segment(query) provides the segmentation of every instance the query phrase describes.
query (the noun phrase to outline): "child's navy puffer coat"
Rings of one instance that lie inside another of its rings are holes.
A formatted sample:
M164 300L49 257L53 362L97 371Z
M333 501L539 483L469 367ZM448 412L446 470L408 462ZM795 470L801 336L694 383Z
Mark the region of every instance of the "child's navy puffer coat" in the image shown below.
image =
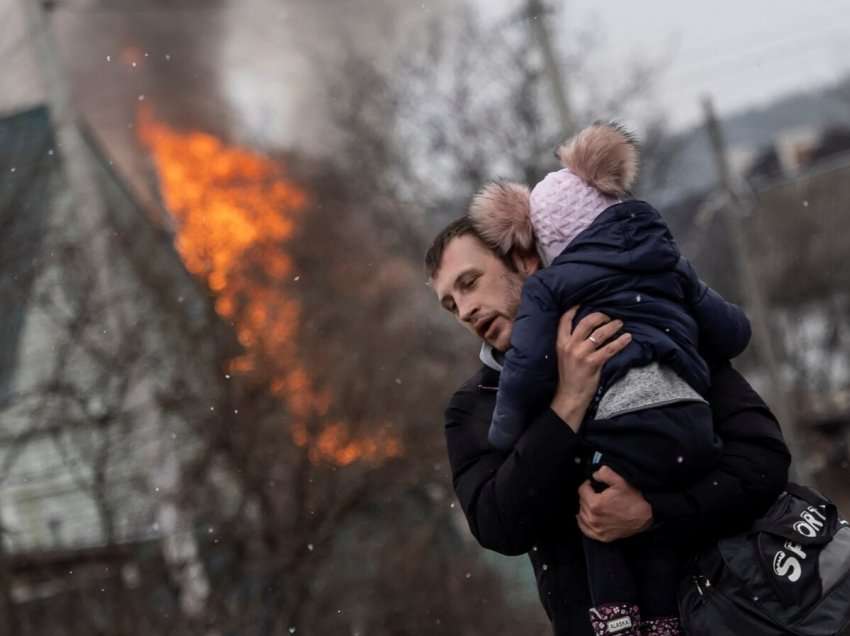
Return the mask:
M654 362L668 366L703 396L709 391L709 368L697 350L720 359L734 358L746 348L751 334L749 321L741 308L729 302L701 282L687 260L682 257L665 222L654 208L642 201L628 201L606 208L550 265L531 276L524 284L520 307L512 329L511 347L506 354L489 438L494 447L510 448L533 415L549 405L558 377L555 343L560 318L571 306L580 305L574 324L590 313L598 311L624 322L624 330L633 336L628 346L604 365L595 402L630 369Z

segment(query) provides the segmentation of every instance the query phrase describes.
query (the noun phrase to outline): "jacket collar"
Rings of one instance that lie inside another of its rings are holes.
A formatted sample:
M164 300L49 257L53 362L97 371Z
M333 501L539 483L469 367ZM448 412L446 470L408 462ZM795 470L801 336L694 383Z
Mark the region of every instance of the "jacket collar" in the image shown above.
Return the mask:
M630 200L609 206L586 228L576 237L554 261L553 265L581 263L637 272L653 272L674 267L680 258L680 254L668 227L657 210L644 201Z
M502 367L501 360L503 355L493 349L493 348L485 343L481 348L479 357L483 365L479 371L477 388L481 391L492 392L498 391L499 378Z
M497 358L497 354L500 358L502 356L492 348L492 346L486 343L483 343L479 354L480 361L486 366L498 372L502 370L502 365Z

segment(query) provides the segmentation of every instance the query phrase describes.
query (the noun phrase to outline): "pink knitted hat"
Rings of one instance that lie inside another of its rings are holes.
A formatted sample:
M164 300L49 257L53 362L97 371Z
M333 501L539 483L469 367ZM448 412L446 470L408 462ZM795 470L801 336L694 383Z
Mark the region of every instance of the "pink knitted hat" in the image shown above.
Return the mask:
M629 191L637 176L639 158L636 142L632 135L620 126L613 124L593 124L559 147L556 154L565 168L548 174L531 192L525 186L511 183L493 183L486 186L474 197L469 214L484 239L505 255L516 247L526 250L536 245L545 267L549 265L581 231L591 224L601 212L618 201Z
M550 173L532 189L530 196L530 218L536 241L536 246L544 265L548 266L576 236L594 221L601 212L618 201L616 197L606 195L583 180L567 168Z

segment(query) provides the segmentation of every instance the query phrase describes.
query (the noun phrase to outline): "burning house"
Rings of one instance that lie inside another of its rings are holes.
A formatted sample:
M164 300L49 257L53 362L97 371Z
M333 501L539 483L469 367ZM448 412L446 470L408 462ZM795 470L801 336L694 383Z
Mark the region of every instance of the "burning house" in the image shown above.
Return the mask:
M147 578L170 580L176 592L173 610L191 618L201 614L210 589L199 535L215 550L214 532L237 532L217 525L223 515L244 528L257 527L231 543L225 552L262 539L264 525L281 528L292 506L312 509L282 547L265 547L303 555L336 540L324 512L357 504L384 466L403 453L401 437L390 425L349 421L303 361L299 345L302 326L301 299L290 291L300 278L285 248L308 203L306 192L285 176L280 163L201 132L174 130L143 110L139 122L140 139L150 150L167 210L141 205L90 132L84 133L105 213L105 225L94 224L75 207L47 109L39 107L0 119L4 278L0 289L6 311L0 326L4 359L0 376L3 550L0 563L10 573L7 598L36 632L39 606L76 592L118 586L129 594ZM355 471L352 491L335 484L319 495L301 490L343 468ZM300 555L287 560L286 573L298 569Z
M45 107L20 111L0 119L0 206L3 307L13 308L0 317L0 517L0 615L17 616L18 633L190 633L247 633L287 634L303 626L319 633L402 633L414 625L481 624L480 607L466 602L462 589L472 581L483 600L501 606L500 582L470 540L461 513L452 500L437 398L466 372L457 361L476 362L442 334L420 271L417 237L409 233L416 257L388 245L401 224L397 198L373 191L373 174L357 161L287 155L266 138L266 154L236 143L247 135L220 122L221 100L209 87L216 75L193 63L219 60L207 53L219 12L204 13L202 29L197 14L156 11L53 15L57 29L66 20L88 46L92 31L104 36L84 55L69 55L68 66L78 65L77 105L98 132L82 129L101 215L82 206L68 173L75 167ZM524 618L512 608L483 618L488 633L512 633ZM131 188L110 159L113 152L133 179Z

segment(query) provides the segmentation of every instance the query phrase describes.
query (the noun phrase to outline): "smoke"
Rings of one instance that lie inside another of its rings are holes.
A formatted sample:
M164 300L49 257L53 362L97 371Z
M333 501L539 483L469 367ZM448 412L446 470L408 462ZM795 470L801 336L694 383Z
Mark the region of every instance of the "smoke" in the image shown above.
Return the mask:
M81 109L110 142L132 128L136 109L142 100L152 105L158 117L177 127L203 129L218 135L265 146L298 145L309 148L323 124L322 78L352 50L377 62L394 52L410 28L428 19L448 2L415 2L411 0L301 0L284 3L273 0L207 0L176 3L165 0L101 0L97 2L60 4L55 11L55 23Z
M140 105L150 106L157 118L181 129L204 130L224 139L270 150L292 147L311 153L325 153L333 144L327 135L326 78L353 51L379 64L395 52L409 30L448 6L447 0L424 3L411 0L298 0L285 3L269 0L74 0L50 5L50 25L79 110L118 165L141 192L150 191L153 182L145 151L139 145L135 123ZM45 100L40 74L17 0L0 0L6 66L2 75L0 108L7 113Z
M162 117L174 125L216 129L227 127L227 105L220 87L217 55L226 27L223 21L224 2L220 0L176 3L157 0L134 2L127 0L110 0L73 8L75 4L60 5L54 12L62 49L70 53L67 58L77 98L83 110L94 122L109 127L131 124L138 104L144 101L151 103Z
M226 39L223 45L223 79L229 102L234 108L243 127L242 131L254 144L295 146L308 152L326 153L335 144L328 136L328 100L334 97L327 92L329 77L338 82L337 72L348 56L356 55L380 66L393 58L401 46L409 45L409 36L435 15L449 10L450 3L445 0L425 3L412 0L329 0L322 2L303 0L280 6L270 0L253 0L250 12L241 6L232 10Z

